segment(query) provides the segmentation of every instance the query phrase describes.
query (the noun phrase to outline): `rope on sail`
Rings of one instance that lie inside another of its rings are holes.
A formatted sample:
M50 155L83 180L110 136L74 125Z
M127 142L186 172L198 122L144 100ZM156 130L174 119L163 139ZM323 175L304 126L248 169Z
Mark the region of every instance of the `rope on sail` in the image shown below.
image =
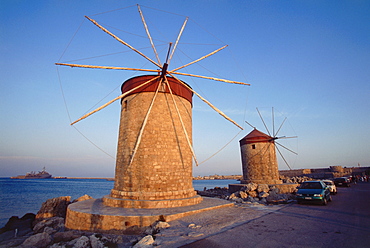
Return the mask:
M169 83L167 79L167 77L165 77L165 81L169 90L169 91L171 95L172 100L176 109L177 114L180 120L182 127L183 130L186 137L187 142L191 151L193 157L196 164L196 166L198 166L198 162L194 151L188 134L187 132L183 121L179 110L176 102L174 98L172 90Z
M159 89L161 85L161 81L160 83L159 81L158 86L152 100L145 117L141 128L138 135L137 140L134 147L132 155L131 155L129 163L127 167L128 168L130 167L136 154L138 148L141 142L141 139L146 125L151 111L158 93Z
M243 130L239 130L239 132L227 143L216 152L206 159L199 163L199 165L204 163L210 159L215 156L223 150L238 136Z

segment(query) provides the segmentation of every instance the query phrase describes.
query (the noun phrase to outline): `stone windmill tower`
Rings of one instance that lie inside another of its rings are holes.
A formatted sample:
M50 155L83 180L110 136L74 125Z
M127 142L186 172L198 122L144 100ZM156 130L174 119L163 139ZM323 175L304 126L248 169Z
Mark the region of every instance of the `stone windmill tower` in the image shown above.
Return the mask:
M271 135L258 109L257 110L264 124L269 135L262 132L253 127L254 129L239 141L240 145L242 164L243 178L241 182L242 184L251 183L251 182L259 184L281 184L282 182L279 178L278 163L276 154L276 150L280 154L287 165L290 169L289 165L276 145L279 145L290 152L298 154L275 141L278 139L295 138L297 136L291 137L276 137L280 130L286 119L286 117L276 132L274 127Z
M278 164L275 149L274 138L256 129L255 129L239 141L240 145L242 162L243 178L241 183L245 184L253 182L259 184L279 184L283 182L279 179Z
M131 78L122 84L122 93L126 93L145 82L152 81L148 85L133 91L122 98L121 117L116 164L115 183L110 195L103 198L104 203L109 206L131 208L163 208L193 205L201 202L202 198L196 194L192 186L192 149L187 142L191 143L192 125L192 92L180 82L171 77L166 78L166 83L162 81L161 77L148 75ZM142 126L145 121L145 127Z
M192 164L197 162L192 146L192 95L196 95L222 116L242 129L241 127L191 88L188 84L177 78L177 75L209 79L229 83L246 85L250 84L222 79L178 72L181 69L206 58L228 47L224 46L202 57L187 64L172 70L168 69L171 60L186 24L188 18L186 18L174 45L170 42L165 62L161 63L140 7L138 6L142 21L157 60L153 60L109 31L90 17L85 17L106 33L122 44L128 47L155 65L159 69L141 69L121 67L100 66L60 63L56 65L84 68L143 71L147 74L129 79L122 84L121 90L122 94L109 102L82 117L71 124L72 125L109 105L115 101L121 99L121 115L116 162L115 179L114 187L111 191L110 195L103 197L102 201L105 206L120 208L151 209L180 207L198 204L203 200L197 195L192 186ZM78 221L67 221L67 225L74 226Z

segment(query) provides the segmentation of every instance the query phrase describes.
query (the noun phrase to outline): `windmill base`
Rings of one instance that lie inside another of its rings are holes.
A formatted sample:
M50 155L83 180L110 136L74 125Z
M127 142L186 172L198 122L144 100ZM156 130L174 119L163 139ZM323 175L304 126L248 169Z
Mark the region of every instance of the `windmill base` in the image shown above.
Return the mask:
M108 195L109 196L104 196L102 200L103 200L104 205L112 207L129 208L166 208L181 207L198 204L202 201L202 198L198 195L188 198L173 199L157 200L139 200L125 199L115 198Z
M132 232L134 230L139 231L157 221L170 221L190 215L223 207L230 207L235 204L228 201L215 198L202 197L203 201L198 204L184 207L147 209L111 207L104 204L102 199L92 199L74 203L68 206L65 226L69 229L97 232L114 233Z

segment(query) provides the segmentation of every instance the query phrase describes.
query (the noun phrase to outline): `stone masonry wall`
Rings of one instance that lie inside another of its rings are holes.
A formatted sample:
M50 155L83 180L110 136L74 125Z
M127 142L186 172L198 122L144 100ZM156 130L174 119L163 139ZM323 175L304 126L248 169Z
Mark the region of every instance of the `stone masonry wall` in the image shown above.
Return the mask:
M151 201L158 200L191 198L197 196L192 186L192 154L177 111L170 94L159 92L154 103L141 138L141 142L130 166L129 163L131 157L147 112L155 93L153 92L144 92L138 94L130 95L122 100L121 118L119 138L117 153L115 184L111 192L110 196L114 198L140 201L145 200ZM192 117L191 110L192 106L190 102L184 98L174 95L184 126L191 143L192 131ZM197 203L202 199L197 197ZM117 206L117 202L111 203ZM191 204L195 200L190 200Z
M259 142L253 143L245 144L241 146L242 166L243 172L243 178L242 183L248 183L255 182L253 183L276 184L281 183L281 180L279 178L279 174L276 156L275 150L275 146L273 142Z

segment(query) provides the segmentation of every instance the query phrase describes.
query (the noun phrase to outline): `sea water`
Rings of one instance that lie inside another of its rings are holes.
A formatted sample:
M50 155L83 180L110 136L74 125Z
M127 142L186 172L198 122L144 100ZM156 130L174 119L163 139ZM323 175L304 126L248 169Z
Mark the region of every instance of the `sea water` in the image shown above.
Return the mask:
M20 179L0 178L0 228L3 227L11 216L17 216L20 218L27 213L37 213L43 203L48 199L63 196L71 196L72 200L86 194L94 198L100 198L105 195L108 195L113 187L114 182L104 179ZM195 190L202 190L206 187L208 189L216 187L228 187L228 184L234 184L239 182L236 180L193 180L193 186Z

